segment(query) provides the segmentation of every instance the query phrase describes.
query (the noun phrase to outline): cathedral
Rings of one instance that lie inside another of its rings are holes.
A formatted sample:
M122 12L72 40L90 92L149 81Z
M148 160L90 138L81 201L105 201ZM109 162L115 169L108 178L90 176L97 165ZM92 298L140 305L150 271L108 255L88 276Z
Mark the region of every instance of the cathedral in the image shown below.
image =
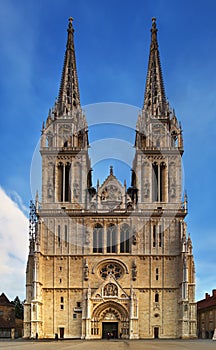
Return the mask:
M131 181L130 188L118 180L111 165L107 177L103 183L93 187L91 161L89 155L88 120L81 107L74 43L74 32L72 20L70 17L67 32L67 42L58 98L43 125L40 143L40 150L42 161L42 192L30 205L29 236L29 249L26 273L26 299L24 307L24 338L94 339L111 338L135 339L172 338L196 338L195 269L191 239L187 231L185 219L187 212L187 197L182 188L182 171L183 139L182 130L174 111L170 107L165 93L158 45L156 19L152 18L150 49L143 106L134 123L135 156L132 163Z

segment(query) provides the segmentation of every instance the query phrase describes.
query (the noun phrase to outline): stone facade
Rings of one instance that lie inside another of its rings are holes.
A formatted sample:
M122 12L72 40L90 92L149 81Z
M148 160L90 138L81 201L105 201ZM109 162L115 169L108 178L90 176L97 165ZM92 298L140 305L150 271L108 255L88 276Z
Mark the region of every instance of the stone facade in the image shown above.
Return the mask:
M197 319L198 337L203 338L213 338L214 333L215 331L215 341L216 337L216 290L215 288L212 292L212 296L210 296L207 292L204 299L197 302Z
M103 184L92 187L90 160L88 154L88 128L86 118L82 111L80 103L74 44L74 30L70 18L64 64L58 100L48 116L46 123L42 128L41 145L42 167L42 201L31 202L30 221L30 244L26 275L26 295L24 325L24 337L35 337L36 332L40 338L53 338L57 333L60 338L100 339L104 337L121 337L127 339L156 338L195 338L196 332L195 272L191 238L187 233L185 218L187 214L187 196L182 200L182 166L183 142L182 131L174 112L170 108L165 95L158 47L156 21L152 20L150 53L143 109L137 120L135 143L136 151L132 168L131 188L118 181L111 165L109 174Z

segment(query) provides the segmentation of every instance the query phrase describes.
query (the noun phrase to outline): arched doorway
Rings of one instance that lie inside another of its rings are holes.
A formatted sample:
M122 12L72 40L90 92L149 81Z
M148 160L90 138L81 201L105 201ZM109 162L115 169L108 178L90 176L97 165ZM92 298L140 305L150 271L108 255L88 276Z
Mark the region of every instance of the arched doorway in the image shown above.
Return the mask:
M127 309L119 303L112 301L107 301L106 303L102 303L96 307L93 311L93 315L91 322L91 335L100 335L100 338L105 338L110 339L108 338L116 339L120 337L120 334L124 338L129 338L129 313Z

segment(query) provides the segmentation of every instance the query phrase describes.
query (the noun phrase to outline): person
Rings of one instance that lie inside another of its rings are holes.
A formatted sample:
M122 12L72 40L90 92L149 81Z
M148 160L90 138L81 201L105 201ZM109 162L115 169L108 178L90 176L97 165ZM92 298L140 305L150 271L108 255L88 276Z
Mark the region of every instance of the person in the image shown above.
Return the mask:
M36 341L38 338L38 333L36 333Z
M55 333L55 340L58 341L58 333Z
M120 333L120 340L122 337L122 333Z

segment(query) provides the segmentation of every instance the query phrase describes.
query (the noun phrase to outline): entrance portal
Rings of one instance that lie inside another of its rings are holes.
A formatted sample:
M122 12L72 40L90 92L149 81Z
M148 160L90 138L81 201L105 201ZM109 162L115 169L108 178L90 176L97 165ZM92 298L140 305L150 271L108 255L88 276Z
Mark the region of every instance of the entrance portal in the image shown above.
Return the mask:
M108 338L106 339L112 338L117 339L118 337L118 322L103 322L102 325L102 338Z

